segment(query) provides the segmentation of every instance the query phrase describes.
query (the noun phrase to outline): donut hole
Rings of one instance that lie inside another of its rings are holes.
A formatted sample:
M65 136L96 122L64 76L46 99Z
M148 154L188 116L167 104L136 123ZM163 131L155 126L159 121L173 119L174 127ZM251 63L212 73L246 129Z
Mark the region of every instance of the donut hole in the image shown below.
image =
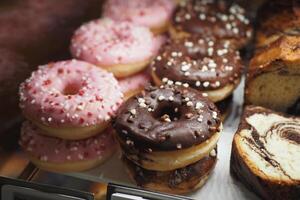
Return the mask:
M156 110L158 111L156 113L155 111L154 117L159 120L165 122L177 121L179 118L180 120L181 114L178 106L174 105L170 104L172 105L166 105L162 106Z
M67 84L66 84L64 88L63 89L62 93L65 95L74 95L78 94L81 87L79 83L77 82L72 82Z

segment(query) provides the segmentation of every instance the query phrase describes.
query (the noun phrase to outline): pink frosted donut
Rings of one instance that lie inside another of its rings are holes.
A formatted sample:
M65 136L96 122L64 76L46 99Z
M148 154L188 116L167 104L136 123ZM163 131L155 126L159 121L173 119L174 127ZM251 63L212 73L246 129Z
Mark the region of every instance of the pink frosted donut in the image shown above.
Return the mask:
M155 37L154 44L155 44L154 47L154 51L153 51L155 56L157 56L157 53L158 55L160 49L165 43L167 39L167 37L163 35L159 35Z
M83 25L76 31L72 39L70 49L72 55L76 58L87 61L114 73L115 77L124 77L142 70L149 62L156 52L156 42L152 33L145 27L137 26L128 22L118 22L108 19L98 19Z
M122 21L128 21L154 29L154 30L161 29L166 26L167 26L168 22L172 16L174 10L176 6L176 2L173 0L107 0L104 6L103 15L105 17L111 18L115 20Z
M112 154L116 149L116 145L112 129L110 128L103 133L97 135L87 139L75 141L67 140L46 136L40 133L43 131L29 121L24 121L21 131L21 135L19 143L23 150L28 153L33 162L37 164L40 168L45 168L56 171L79 171L94 167L96 165L101 163L105 160L112 155Z
M25 116L35 123L49 135L65 139L81 139L89 137L98 133L106 128L109 121L119 106L122 102L123 95L117 81L112 74L107 72L89 63L73 60L47 64L38 68L38 70L32 73L31 77L21 84L20 89L20 106Z
M125 99L127 99L136 94L145 88L145 86L149 85L151 81L151 78L149 74L145 71L143 71L138 74L127 77L119 80L119 84L123 93L125 97Z

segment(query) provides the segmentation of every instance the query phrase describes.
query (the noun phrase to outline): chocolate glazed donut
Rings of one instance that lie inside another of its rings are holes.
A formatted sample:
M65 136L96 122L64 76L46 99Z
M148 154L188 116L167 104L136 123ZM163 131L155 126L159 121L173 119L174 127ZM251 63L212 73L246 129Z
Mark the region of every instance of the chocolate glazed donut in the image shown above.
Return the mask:
M114 124L120 144L127 158L146 169L162 171L167 171L183 167L197 161L207 155L215 148L221 127L221 122L219 113L214 103L195 90L181 86L169 85L164 85L159 88L155 87L148 87L145 92L138 96L130 99L122 105L120 109Z
M207 92L209 97L215 102L222 100L229 96L237 85L239 83L243 67L240 59L239 52L233 49L231 41L225 40L218 41L216 38L204 38L197 36L192 36L187 38L170 41L165 45L160 54L154 60L151 65L152 75L154 82L158 85L169 80L177 82L176 84L186 83L193 88L203 92Z
M211 1L203 0L184 0L186 1L181 1L173 19L173 23L170 29L171 36L176 38L193 34L204 36L212 36L216 37L220 39L227 39L232 40L237 48L241 48L247 44L252 36L252 29L249 21L245 15L245 10L236 4L228 5L227 6L225 1L209 0Z
M134 144L134 146L144 149L151 148L152 150L169 151L187 148L205 141L211 137L215 132L219 130L220 123L219 114L214 104L206 98L200 93L191 89L182 87L177 87L163 86L162 88L150 87L146 89L147 92L135 98L132 98L125 103L119 110L114 126L118 133L118 136L125 140L131 140Z
M165 172L153 171L144 169L130 161L130 160L123 156L123 160L129 170L131 177L136 181L137 185L145 188L158 190L163 192L181 194L189 192L191 190L197 189L199 185L202 186L217 162L217 149L214 149L215 154L211 154L194 163L183 168Z

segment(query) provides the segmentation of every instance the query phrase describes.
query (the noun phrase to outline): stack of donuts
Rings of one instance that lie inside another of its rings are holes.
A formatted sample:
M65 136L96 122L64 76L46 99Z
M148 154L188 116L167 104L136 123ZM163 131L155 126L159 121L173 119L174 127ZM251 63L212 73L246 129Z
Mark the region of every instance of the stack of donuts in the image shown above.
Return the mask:
M20 105L24 116L28 119L23 124L21 132L20 145L29 156L32 162L41 168L53 171L82 171L94 167L109 158L116 149L116 145L111 128L109 128L109 121L121 103L123 95L117 81L112 74L105 71L91 64L81 61L72 60L68 61L62 61L41 66L24 82L20 85Z
M214 104L206 96L191 88L182 86L178 86L173 83L156 87L152 86L145 89L145 91L124 103L119 110L114 125L118 139L123 151L123 159L128 168L129 173L139 186L149 189L159 191L178 194L188 193L199 188L206 182L216 163L217 159L217 142L220 136L222 125L219 112Z

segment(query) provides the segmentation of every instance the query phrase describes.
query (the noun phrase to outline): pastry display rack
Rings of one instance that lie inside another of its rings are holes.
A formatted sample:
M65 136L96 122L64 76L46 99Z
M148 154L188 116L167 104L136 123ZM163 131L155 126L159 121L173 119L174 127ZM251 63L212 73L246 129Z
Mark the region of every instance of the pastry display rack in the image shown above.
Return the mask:
M229 170L229 165L232 139L238 125L242 109L243 99L243 92L244 82L242 82L234 94L234 101L232 107L232 112L225 122L223 131L218 146L218 161L216 167L207 183L200 189L193 193L183 196L170 196L166 194L145 191L137 188L127 175L126 168L120 160L120 152L117 152L112 158L102 165L98 167L88 171L77 173L69 173L61 174L48 172L38 169L26 160L24 155L19 151L12 153L1 155L2 161L0 164L0 175L17 179L12 179L0 178L1 190L1 199L6 200L20 199L24 200L31 199L58 199L67 200L72 199L76 200L87 199L99 199L91 193L100 191L94 186L98 184L103 185L109 184L107 191L107 199L118 200L155 199L159 200L170 199L182 199L231 200L255 200L258 198L244 188L240 183L231 177ZM18 198L18 194L22 194L22 198ZM104 187L104 194L106 191L106 187Z

